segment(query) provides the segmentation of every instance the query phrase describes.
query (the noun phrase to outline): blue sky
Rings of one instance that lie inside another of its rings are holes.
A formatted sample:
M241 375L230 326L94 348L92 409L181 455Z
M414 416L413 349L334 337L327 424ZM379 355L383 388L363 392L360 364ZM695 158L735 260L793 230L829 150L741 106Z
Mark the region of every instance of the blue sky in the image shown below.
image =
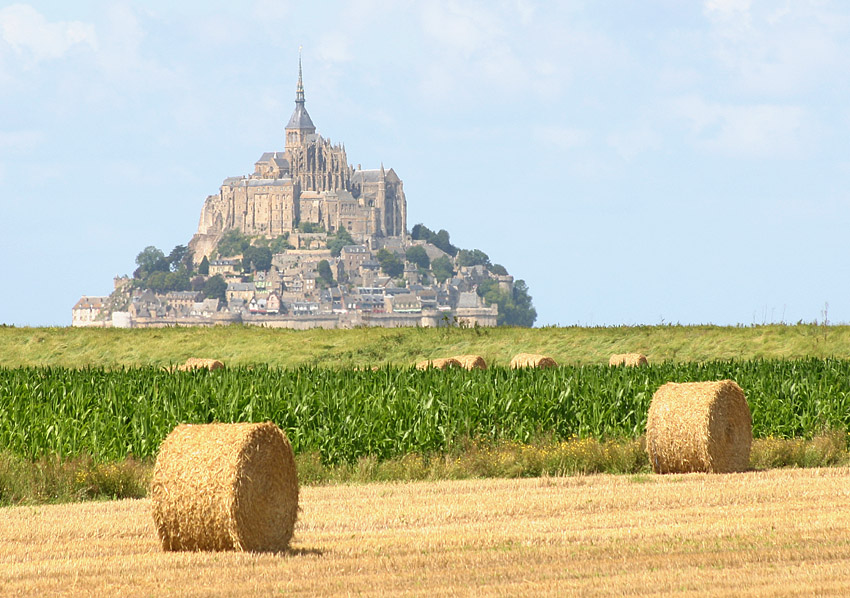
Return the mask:
M0 4L0 322L22 326L70 325L71 307L81 295L109 294L113 276L133 272L135 255L148 244L168 250L192 238L205 196L216 192L224 177L250 173L261 152L284 149L284 126L293 108L299 48L302 44L307 108L321 135L345 143L349 160L366 168L393 167L404 182L410 222L448 230L456 246L481 249L528 284L539 314L537 325L600 325L678 323L750 324L777 321L850 320L850 4L829 0L579 1L383 1L307 2L259 0L255 2L40 2Z

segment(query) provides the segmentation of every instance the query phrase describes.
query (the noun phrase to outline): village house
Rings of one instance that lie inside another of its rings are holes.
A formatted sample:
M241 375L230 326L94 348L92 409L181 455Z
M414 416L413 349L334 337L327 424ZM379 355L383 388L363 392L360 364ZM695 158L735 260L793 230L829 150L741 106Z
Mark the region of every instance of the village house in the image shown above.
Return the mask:
M238 283L232 282L227 284L226 295L228 303L230 303L235 299L240 299L245 302L249 302L253 297L256 291L256 288L253 282L249 282L245 283L241 282Z
M217 259L209 261L209 275L212 276L219 274L220 275L236 274L241 268L241 260L233 259Z
M422 311L422 304L418 297L410 293L391 295L386 296L385 307L387 313L418 313Z
M372 255L368 248L364 245L349 245L343 247L340 253L340 259L346 272L350 274L357 273L361 265L366 261L371 259Z
M108 297L92 297L84 296L72 307L72 326L83 327L100 327L107 326L106 322L98 320L104 311Z

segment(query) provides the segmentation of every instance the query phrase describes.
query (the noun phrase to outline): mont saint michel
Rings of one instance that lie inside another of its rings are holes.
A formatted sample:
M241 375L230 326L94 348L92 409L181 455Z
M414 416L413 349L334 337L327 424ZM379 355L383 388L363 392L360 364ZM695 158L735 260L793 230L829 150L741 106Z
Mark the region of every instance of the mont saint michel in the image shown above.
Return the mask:
M344 145L335 145L318 134L306 107L300 63L294 111L285 128L285 150L266 152L257 160L252 175L226 178L218 194L209 196L203 206L198 231L189 246L196 257L210 254L225 231L235 229L246 235L276 236L295 232L300 224L308 223L332 234L343 226L356 241L378 248L378 239L385 237L402 237L407 230L406 205L402 182L393 170L378 169L366 170L349 166Z
M452 244L447 230L433 231L420 223L408 230L408 206L402 180L391 167L364 168L350 164L344 146L320 135L307 109L300 57L294 109L284 129L283 149L262 152L251 173L225 178L217 191L204 200L197 230L187 245L178 245L168 254L151 245L138 254L133 276L115 276L113 293L106 297L83 296L72 308L73 326L124 327L206 326L233 323L295 329L370 326L461 326L532 325L536 316L527 287L479 249L460 249Z

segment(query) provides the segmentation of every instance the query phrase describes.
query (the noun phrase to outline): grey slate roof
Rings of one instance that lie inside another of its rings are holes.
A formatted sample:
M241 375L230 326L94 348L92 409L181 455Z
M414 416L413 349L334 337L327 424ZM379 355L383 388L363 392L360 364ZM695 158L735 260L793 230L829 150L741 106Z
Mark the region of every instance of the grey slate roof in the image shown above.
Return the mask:
M289 164L287 160L282 155L278 155L282 153L281 152L264 152L260 158L254 164L267 163L273 163L282 168L288 168Z
M315 132L315 127L311 119L304 106L303 102L296 102L296 107L285 129L310 129Z
M371 170L358 170L353 173L352 178L352 182L359 183L376 183L380 181L381 177L381 171L377 169Z
M476 292L461 292L460 295L457 306L459 308L474 308L479 307L479 298Z

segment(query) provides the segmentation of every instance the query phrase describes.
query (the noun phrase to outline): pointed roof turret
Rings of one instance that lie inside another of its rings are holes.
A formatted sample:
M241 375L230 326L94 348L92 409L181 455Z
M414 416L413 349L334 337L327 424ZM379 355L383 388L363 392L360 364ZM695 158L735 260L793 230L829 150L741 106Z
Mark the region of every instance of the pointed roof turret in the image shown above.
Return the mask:
M299 70L295 101L296 107L285 129L292 129L307 130L311 133L315 132L315 127L311 119L304 106L305 102L305 98L302 75L301 50L299 47Z

